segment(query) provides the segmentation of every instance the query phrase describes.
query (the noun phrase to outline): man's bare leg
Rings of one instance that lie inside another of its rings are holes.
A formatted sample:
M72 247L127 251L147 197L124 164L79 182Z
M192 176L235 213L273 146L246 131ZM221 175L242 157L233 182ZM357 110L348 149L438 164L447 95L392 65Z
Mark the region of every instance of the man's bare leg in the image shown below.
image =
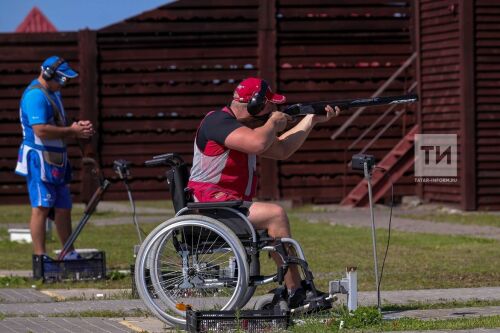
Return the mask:
M255 202L250 207L249 221L258 229L267 229L269 236L276 238L291 237L289 221L285 210L280 206L276 204ZM290 265L286 275L285 276L285 283L288 289L292 290L301 287L301 279L299 271L296 265ZM272 257L278 266L279 266L283 263L279 255L275 253L271 253Z
M66 242L70 236L72 231L71 220L71 209L55 208L55 223L58 235L63 247ZM72 246L68 251L73 251L74 247Z
M32 211L30 223L30 228L33 246L33 251L35 255L40 255L45 254L46 250L45 245L45 241L46 221L50 208L44 207L32 207Z

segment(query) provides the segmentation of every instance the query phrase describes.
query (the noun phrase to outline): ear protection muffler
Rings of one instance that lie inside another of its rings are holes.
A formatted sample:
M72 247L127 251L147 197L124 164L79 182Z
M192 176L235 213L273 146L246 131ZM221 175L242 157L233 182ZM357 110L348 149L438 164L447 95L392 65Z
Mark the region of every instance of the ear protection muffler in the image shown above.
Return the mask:
M42 71L41 73L44 80L48 81L52 80L55 76L57 68L65 62L66 61L62 58L58 58L58 60L53 63L53 64L49 66L44 68L42 66Z
M268 85L266 81L262 80L260 90L252 95L247 105L247 109L250 115L255 116L263 110L267 101L266 94L268 89Z

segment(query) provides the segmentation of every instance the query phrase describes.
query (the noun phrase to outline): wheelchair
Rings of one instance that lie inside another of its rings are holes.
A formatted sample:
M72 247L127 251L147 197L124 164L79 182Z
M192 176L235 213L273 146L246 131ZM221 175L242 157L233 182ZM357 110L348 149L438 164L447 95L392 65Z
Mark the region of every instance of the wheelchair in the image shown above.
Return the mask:
M258 286L277 281L280 285L273 293L260 298L255 305L255 309L273 309L288 310L287 291L283 283L285 275L290 264L297 264L301 271L304 279L302 283L308 294L307 303L301 310L329 309L336 297L321 293L316 288L302 249L298 242L290 238L275 239L268 236L266 230L255 230L247 217L248 210L242 201L212 202L192 202L190 193L186 188L189 175L186 165L180 156L174 153L156 156L151 160L145 162L145 166L165 166L168 170L166 174L169 185L176 216L158 225L147 237L142 244L137 255L135 265L135 282L138 293L148 309L160 319L168 324L180 327L185 325L187 308L197 311L212 310L233 310L243 308L249 301ZM275 274L265 276L260 274L259 256L261 252L276 252L284 261Z

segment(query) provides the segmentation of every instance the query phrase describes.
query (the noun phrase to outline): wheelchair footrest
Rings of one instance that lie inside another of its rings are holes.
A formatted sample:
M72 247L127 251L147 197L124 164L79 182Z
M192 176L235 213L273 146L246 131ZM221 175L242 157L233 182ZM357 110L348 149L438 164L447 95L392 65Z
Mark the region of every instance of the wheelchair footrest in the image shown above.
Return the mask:
M188 309L186 313L186 332L231 332L235 331L254 332L270 332L286 330L291 323L290 312L279 312L272 310L262 310L220 311L193 311Z

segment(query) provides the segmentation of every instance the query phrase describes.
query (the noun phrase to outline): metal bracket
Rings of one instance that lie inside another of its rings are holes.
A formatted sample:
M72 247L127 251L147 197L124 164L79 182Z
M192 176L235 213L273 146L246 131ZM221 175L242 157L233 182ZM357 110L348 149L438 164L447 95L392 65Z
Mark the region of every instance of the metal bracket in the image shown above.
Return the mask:
M357 294L357 276L356 267L347 267L346 272L346 276L340 280L334 280L329 282L329 295L340 294L347 294L347 306L349 311L355 311L358 305Z

